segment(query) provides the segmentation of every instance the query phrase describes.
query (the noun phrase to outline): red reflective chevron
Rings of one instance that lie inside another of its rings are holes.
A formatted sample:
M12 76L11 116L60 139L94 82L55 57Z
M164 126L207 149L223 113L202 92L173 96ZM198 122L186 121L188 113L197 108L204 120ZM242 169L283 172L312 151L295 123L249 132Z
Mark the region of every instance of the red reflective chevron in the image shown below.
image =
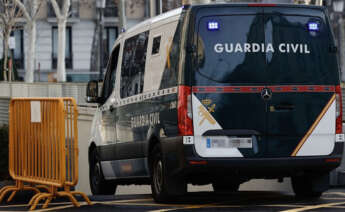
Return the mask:
M335 86L329 85L281 85L283 86L277 85L279 86L196 86L192 87L193 93L260 93L263 89L267 87L267 88L271 89L272 92L277 93L284 93L289 92L294 93L305 92L309 93L318 92L335 92Z

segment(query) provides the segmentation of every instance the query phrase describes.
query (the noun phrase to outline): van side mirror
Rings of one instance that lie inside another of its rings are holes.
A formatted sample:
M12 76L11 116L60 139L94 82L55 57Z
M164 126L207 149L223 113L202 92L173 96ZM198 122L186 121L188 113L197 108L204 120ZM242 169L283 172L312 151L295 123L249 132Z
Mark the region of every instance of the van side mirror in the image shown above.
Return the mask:
M89 81L87 85L86 96L86 102L89 103L98 103L100 98L99 99L98 92L98 82L95 80L91 80L93 81Z

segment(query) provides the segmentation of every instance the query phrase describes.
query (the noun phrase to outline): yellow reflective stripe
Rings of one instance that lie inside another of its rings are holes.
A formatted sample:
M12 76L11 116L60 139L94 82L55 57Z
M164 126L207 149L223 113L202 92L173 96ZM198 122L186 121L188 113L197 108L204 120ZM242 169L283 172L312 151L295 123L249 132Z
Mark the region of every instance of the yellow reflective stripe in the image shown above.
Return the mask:
M336 95L334 94L329 101L317 118L313 124L305 135L299 143L291 155L292 156L296 156L298 152L309 137L312 133L316 127L319 123L320 121L328 110L333 102L335 101Z

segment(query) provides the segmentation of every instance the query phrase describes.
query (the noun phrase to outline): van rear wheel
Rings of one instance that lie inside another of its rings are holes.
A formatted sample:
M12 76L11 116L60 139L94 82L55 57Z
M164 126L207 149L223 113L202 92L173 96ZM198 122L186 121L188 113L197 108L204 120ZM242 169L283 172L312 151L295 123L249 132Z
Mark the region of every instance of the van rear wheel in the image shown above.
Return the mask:
M178 178L172 178L167 176L166 169L166 165L164 162L162 155L161 148L158 143L154 148L151 154L152 159L151 166L151 187L153 199L157 202L163 203L166 202L172 202L179 195L184 193L187 189L186 185L183 181L179 181Z
M295 176L291 177L291 181L293 190L296 196L296 197L303 198L319 198L325 190L326 191L329 187L329 173L325 173L327 174L311 175L307 175L307 174L300 176Z
M90 154L89 173L89 178L91 191L93 195L114 195L116 190L117 185L115 183L108 181L105 180L103 174L100 163L98 155L96 149L93 149Z

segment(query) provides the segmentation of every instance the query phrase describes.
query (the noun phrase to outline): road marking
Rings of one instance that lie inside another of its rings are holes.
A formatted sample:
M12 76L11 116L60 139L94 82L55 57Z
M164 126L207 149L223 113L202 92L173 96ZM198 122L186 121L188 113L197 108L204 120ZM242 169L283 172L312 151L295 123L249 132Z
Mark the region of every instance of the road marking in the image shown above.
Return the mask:
M29 205L27 204L22 204L20 205L6 205L0 206L0 208L4 208L17 207L25 207Z
M188 207L164 209L152 210L148 212L164 212L178 210L183 209L183 210L187 209L191 209L208 208L237 208L246 207L250 207L253 205L225 205L209 204L205 204L207 205L203 205L197 206L195 205ZM255 206L266 207L305 207L302 205L257 205Z
M345 206L331 206L333 207L329 207L332 208L345 209Z
M305 207L305 205L299 205L285 204L275 204L271 205L257 205L255 206L268 207Z
M35 210L36 212L40 212L53 211L65 209L69 208L73 208L76 207L72 204L70 204L68 205L55 207L44 209ZM80 204L80 206L89 205L85 202L79 202ZM95 204L100 202L93 202Z
M341 198L343 197L324 197L321 199L328 200L344 200L345 198L345 197Z
M238 208L243 206L237 205L229 205L225 206L224 204L224 206L220 205L219 206L215 205L213 207L213 204L206 204L208 205L198 206L194 205L189 207L190 206L184 207L173 208L165 209L161 209L148 211L151 212L162 212L171 211L180 210L191 209L208 208L224 208L222 207L231 208Z
M328 192L325 194L333 194L343 196L345 196L345 193L341 192Z
M108 202L110 203L101 203L99 204L114 205L128 205L133 206L137 205L144 206L152 206L165 207L163 206L170 207L187 207L191 205L183 204L165 204L149 203L127 203L123 202L119 203L114 203Z
M28 207L28 204L19 204L17 205L13 204L11 205L0 205L0 208L4 208L17 207ZM59 202L55 203L51 203L48 205L59 205L70 204L70 202ZM37 205L37 206L41 206L44 204L42 203L38 204Z
M167 209L162 209L147 211L150 212L159 212L174 211L175 210L186 209L182 207L183 208L179 208Z
M317 205L311 206L306 206L301 208L285 210L281 211L282 212L298 212L310 210L314 209L325 208L341 205L344 205L345 203L345 202L339 202L337 203L330 203Z
M103 202L110 203L123 203L138 202L136 201L141 202L151 200L153 199L151 198L148 198L144 199L137 199L123 200L106 201Z
M62 208L61 209L73 207L75 206L69 202L58 202L56 203L51 203L48 205L54 205L52 206L61 205L63 206L53 207L54 208L41 209L35 210L38 211L48 211L58 209ZM19 207L28 207L28 204L23 204L19 205L12 205L0 206L0 208L4 208ZM79 201L80 205L86 205L86 202L84 201ZM39 207L43 205L42 203L40 204L38 204L37 207ZM93 201L92 203L95 204L100 202L97 202Z
M192 209L209 208L217 208L226 207L230 208L237 207L243 207L240 205L222 205L220 204L226 204L224 203L228 204L232 202L230 201L231 202L226 201L222 201L222 202L211 203L207 204L193 205L181 205L175 204L174 206L179 208L162 209L154 210L148 212L161 212L172 211L181 209L185 210L186 209ZM249 200L247 199L248 198L240 200L239 202ZM233 201L232 201L234 203L239 201Z
M172 211L182 209L184 210L187 209L206 208L204 207L211 208L234 208L249 207L253 207L253 205L225 205L209 204L205 204L207 205L197 206L194 205L194 206L178 208L163 209L153 210L148 212L161 212ZM258 207L306 207L302 205L289 205L283 204L281 205L255 205L256 207L260 206Z

